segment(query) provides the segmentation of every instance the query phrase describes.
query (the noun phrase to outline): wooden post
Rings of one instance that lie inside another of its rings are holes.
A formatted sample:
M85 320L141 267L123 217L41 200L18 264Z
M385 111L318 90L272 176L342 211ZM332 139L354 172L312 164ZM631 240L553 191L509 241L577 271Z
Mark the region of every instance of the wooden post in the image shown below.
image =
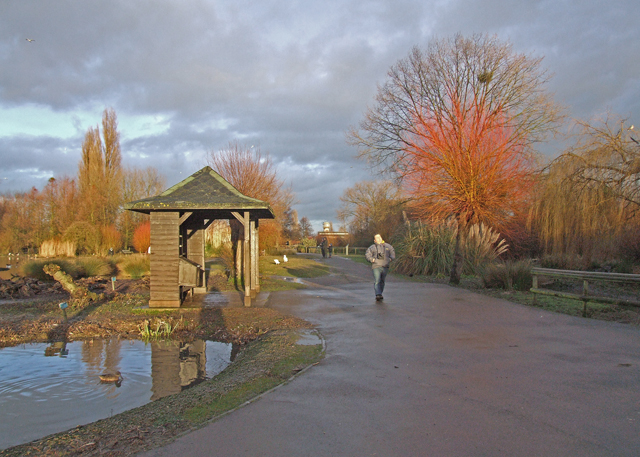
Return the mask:
M255 220L250 220L250 244L249 248L250 252L250 294L252 298L256 298L256 290L255 283L256 273L256 269L255 258L256 260L255 251Z
M259 223L258 220L251 220L251 294L252 298L256 297L260 290L259 279L259 250L258 227Z
M243 247L244 251L244 287L245 291L244 302L244 306L247 307L251 306L251 265L250 236L251 232L250 221L250 213L246 211L244 213L244 243Z
M187 258L200 265L204 270L205 266L204 241L204 225L200 223L196 226L194 226L192 230L188 233L187 241ZM202 294L206 293L206 274L199 272L199 281L202 285L193 289L193 294Z
M588 283L588 282L585 278L583 281L583 309L583 317L587 317L587 304L588 298L587 300L588 294L588 288L589 290Z
M532 288L534 289L538 289L538 275L534 273L532 276ZM537 305L537 296L535 292L533 294L533 304L536 305Z
M255 224L255 258L254 263L255 261L255 286L256 294L260 292L259 269L259 258L260 254L259 247L259 221L260 220L256 219Z

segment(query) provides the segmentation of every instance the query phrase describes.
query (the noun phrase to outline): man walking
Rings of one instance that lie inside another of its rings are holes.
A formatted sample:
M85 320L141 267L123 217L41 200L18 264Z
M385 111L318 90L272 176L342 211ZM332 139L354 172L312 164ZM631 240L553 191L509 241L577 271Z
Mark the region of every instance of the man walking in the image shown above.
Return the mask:
M369 247L365 254L365 258L372 263L372 268L374 279L374 288L377 301L383 300L383 293L385 284L385 280L389 270L389 265L391 261L395 260L395 249L389 244L384 242L380 234L376 234L374 237L374 244Z

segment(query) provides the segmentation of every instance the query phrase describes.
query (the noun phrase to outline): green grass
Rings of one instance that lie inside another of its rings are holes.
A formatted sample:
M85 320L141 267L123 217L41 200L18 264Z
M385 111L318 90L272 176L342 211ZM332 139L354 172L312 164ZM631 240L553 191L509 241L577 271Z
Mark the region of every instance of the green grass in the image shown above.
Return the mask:
M278 380L267 376L264 376L245 383L233 390L223 395L218 394L211 397L209 402L199 404L185 411L184 416L187 420L194 424L199 424L207 421L223 413L236 408L245 402L278 385ZM164 423L155 423L155 425L164 425Z
M266 256L260 257L259 267L262 275L267 276L271 275L304 278L310 278L327 275L330 271L330 267L314 260L303 255L293 255L288 257L289 261L285 263L281 256ZM279 265L275 264L274 259L281 261Z

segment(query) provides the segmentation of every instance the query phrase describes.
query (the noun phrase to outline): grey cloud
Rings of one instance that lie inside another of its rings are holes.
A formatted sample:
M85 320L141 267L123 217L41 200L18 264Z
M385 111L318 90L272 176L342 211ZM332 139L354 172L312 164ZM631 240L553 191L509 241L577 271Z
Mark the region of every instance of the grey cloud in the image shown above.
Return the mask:
M633 55L639 32L634 22L636 6L629 0L606 5L598 0L489 0L481 2L467 0L331 1L321 3L267 0L263 2L194 0L187 2L163 0L97 2L64 0L34 3L14 0L0 2L0 65L9 71L0 72L0 117L4 106L45 105L56 111L72 113L92 107L114 107L119 115L163 115L170 127L160 134L127 138L128 125L121 120L123 160L127 166L156 166L171 186L205 165L206 152L224 147L231 141L260 145L263 151L269 152L286 182L290 182L299 202L296 206L300 217L306 216L315 221L334 220L341 193L358 181L371 178L365 164L355 159L356 151L345 142L344 131L358 123L391 65L405 56L413 45L426 45L431 38L484 31L512 41L515 50L546 56L543 63L555 75L549 87L575 116L585 117L608 108L632 117L640 115L640 60ZM88 123L78 117L75 123L77 138L26 137L19 132L0 138L0 171L20 178L0 181L0 192L42 186L44 173L75 175L84 131L101 120L97 118ZM42 173L16 171L41 168ZM305 166L317 163L322 167L313 169Z

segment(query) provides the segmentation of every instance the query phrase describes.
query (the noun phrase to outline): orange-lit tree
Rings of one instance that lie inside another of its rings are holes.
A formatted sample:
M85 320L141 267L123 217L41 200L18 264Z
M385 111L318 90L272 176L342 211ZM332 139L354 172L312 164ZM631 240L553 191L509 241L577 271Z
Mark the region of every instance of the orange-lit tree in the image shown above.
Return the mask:
M540 69L541 59L514 53L510 45L487 35L474 35L470 39L457 34L454 38L433 41L424 52L417 48L390 69L386 83L378 89L375 105L369 109L358 129L352 129L349 135L351 142L360 148L360 157L367 159L371 166L394 176L405 183L414 200L418 213L424 218L443 220L452 217L458 222L458 234L450 281L458 284L462 264L460 244L469 224L483 221L498 230L518 209L526 193L534 143L543 139L555 126L560 117L559 110L544 89L547 79L546 72Z
M460 105L454 102L452 108L455 113L454 122L440 121L423 117L416 119L415 126L417 132L412 139L407 138L407 146L403 161L407 162L404 183L409 194L413 196L412 206L415 212L436 222L452 217L456 220L457 229L450 282L458 283L463 264L461 244L471 225L482 222L503 232L507 229L509 222L525 208L532 188L533 168L533 158L513 134L508 124L508 117L498 114L486 115L480 105L464 111Z
M150 246L150 221L147 221L140 224L135 230L133 236L132 243L137 252L142 253L147 253Z
M83 219L97 226L102 226L114 224L123 202L122 193L123 182L122 178L121 155L116 113L113 109L104 109L102 123L102 138L99 127L89 128L86 133L82 146L82 155L78 170L78 177L80 200L82 201Z

